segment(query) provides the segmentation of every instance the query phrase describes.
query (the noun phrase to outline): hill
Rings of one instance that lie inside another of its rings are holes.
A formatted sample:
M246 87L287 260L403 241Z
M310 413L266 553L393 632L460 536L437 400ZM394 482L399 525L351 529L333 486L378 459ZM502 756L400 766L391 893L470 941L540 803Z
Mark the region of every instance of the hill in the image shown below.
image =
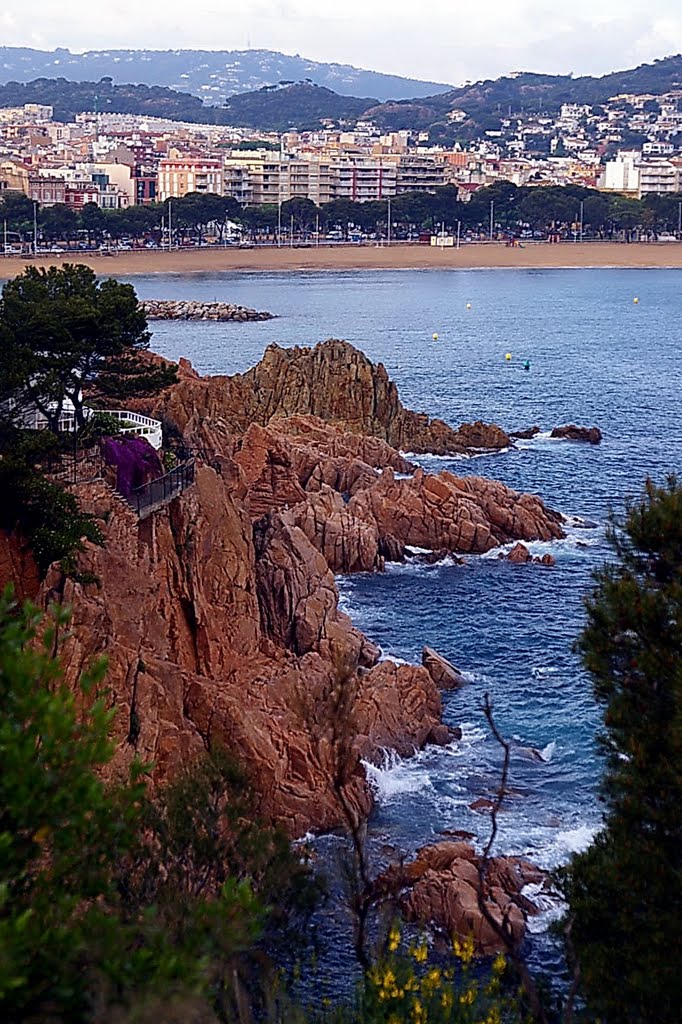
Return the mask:
M367 113L379 124L394 129L415 127L432 128L448 126L447 115L454 109L462 110L469 115L468 121L456 131L460 135L474 135L485 129L498 126L501 117L522 113L557 113L563 103L600 105L614 95L629 93L658 95L682 87L682 55L678 54L627 70L610 73L600 77L590 76L552 75L523 72L479 82L428 97L381 104Z
M196 95L210 103L219 105L235 94L259 90L263 86L306 80L345 96L371 95L381 100L423 96L448 88L447 84L401 77L356 68L349 65L318 62L269 50L106 50L92 50L79 55L62 48L51 51L7 46L0 48L0 83L14 81L25 83L37 78L62 77L69 81L97 81L107 76L116 84L139 83L161 86Z
M81 111L94 111L137 114L198 123L252 127L268 131L282 131L290 128L309 129L320 128L323 122L353 125L368 107L377 107L377 100L341 96L328 89L308 83L266 87L251 93L235 96L223 107L205 105L198 97L159 86L133 85L116 85L106 78L96 82L72 83L63 78L55 79L40 78L28 83L11 82L0 86L0 106L15 106L27 103L53 105L55 120L70 121Z

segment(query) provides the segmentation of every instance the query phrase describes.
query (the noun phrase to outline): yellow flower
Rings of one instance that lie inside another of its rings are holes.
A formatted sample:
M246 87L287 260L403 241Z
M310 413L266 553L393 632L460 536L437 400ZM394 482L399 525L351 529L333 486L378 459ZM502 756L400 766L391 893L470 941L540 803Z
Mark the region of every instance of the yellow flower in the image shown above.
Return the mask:
M453 938L453 950L458 958L465 964L469 963L473 959L474 951L474 944L473 935L468 935L462 942L456 934Z
M498 953L494 960L492 965L492 969L495 974L501 974L505 971L506 965L506 959L502 953Z
M437 989L441 981L441 972L439 968L433 967L427 973L422 982L422 987L425 994L430 995Z
M415 960L419 963L423 963L427 960L428 954L428 949L426 943L423 943L418 946L413 948L411 952Z
M427 1015L419 999L415 998L412 1005L412 1013L414 1024L424 1024L427 1020Z
M469 988L463 993L459 996L459 1001L461 1005L466 1005L471 1006L474 1002L476 994L474 988Z
M399 929L394 925L389 932L388 939L388 948L390 952L396 952L400 944L401 934Z

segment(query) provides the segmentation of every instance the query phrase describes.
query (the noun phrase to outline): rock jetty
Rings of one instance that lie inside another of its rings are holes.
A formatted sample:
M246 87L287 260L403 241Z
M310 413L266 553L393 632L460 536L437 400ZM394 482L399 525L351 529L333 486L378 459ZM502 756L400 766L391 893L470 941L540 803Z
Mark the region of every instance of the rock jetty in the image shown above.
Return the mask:
M268 312L255 310L247 307L221 302L207 302L180 300L144 300L140 304L144 310L148 320L166 320L211 321L221 322L234 321L244 322L251 321L264 321L273 319L274 315Z

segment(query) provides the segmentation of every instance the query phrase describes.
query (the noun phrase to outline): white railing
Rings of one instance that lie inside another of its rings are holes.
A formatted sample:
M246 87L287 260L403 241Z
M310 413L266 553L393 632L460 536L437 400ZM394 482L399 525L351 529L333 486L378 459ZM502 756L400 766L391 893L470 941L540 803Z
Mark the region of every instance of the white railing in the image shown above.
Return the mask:
M95 413L102 412L127 425L120 427L121 434L131 434L142 436L158 451L162 446L162 425L160 421L129 410L96 410L86 407L83 410L85 419L89 420ZM48 427L48 419L36 408L23 413L21 419L22 426L27 429L43 430ZM62 411L58 421L57 428L59 432L73 432L76 428L75 415L72 407Z
M121 427L121 433L142 436L157 450L162 447L162 425L160 421L129 410L101 410L108 415L127 425ZM88 419L96 410L87 409Z

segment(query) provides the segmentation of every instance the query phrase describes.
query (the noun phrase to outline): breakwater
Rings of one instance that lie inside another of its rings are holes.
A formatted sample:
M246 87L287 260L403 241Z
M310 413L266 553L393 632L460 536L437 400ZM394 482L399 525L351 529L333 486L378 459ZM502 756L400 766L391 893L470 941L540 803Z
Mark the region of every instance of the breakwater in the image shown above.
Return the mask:
M144 300L141 304L149 320L173 320L226 322L231 321L245 322L250 321L266 321L274 318L273 314L238 305L221 302L211 302L180 300Z

